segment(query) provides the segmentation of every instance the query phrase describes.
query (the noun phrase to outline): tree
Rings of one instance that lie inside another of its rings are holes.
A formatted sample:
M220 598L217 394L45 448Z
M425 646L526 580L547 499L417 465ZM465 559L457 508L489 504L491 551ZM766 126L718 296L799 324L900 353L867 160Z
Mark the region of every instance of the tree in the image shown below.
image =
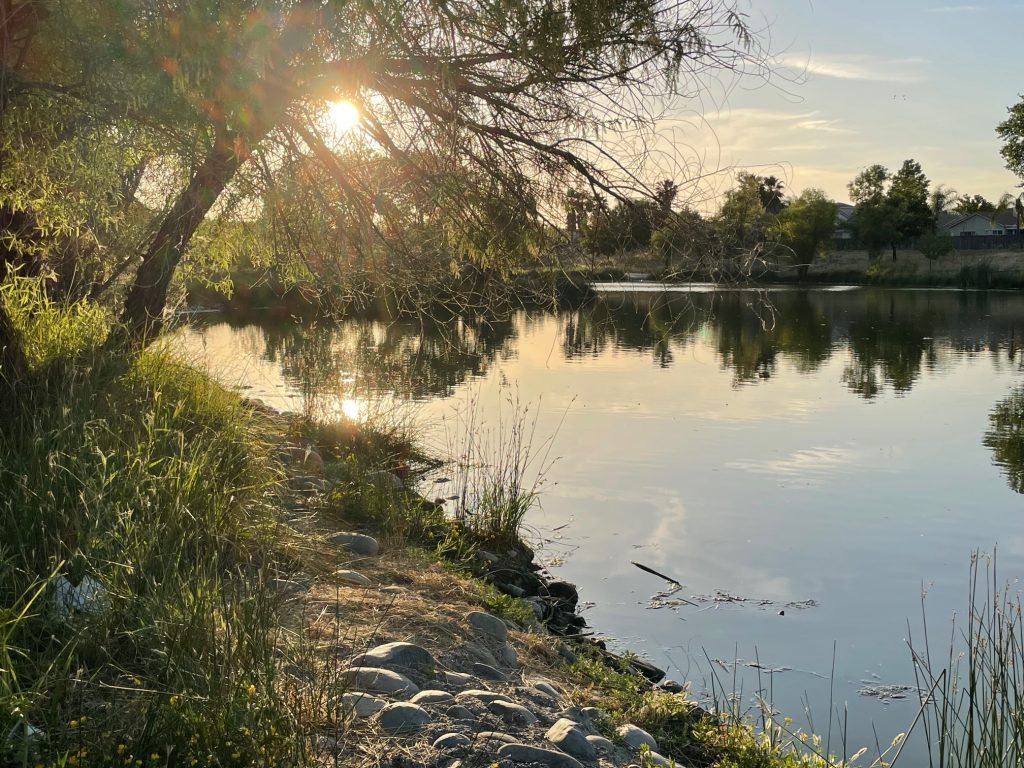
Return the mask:
M953 240L949 234L931 232L924 235L919 242L919 248L924 256L929 260L929 271L931 271L933 263L939 259L949 255L955 250Z
M906 240L918 237L934 229L935 215L929 203L929 183L919 163L908 158L897 172L891 175L885 167L877 164L862 171L848 186L851 197L856 206L856 230L859 238L872 256L877 256L886 244L891 248L893 261L896 260L897 246Z
M954 210L957 214L964 215L982 212L994 212L996 209L996 205L981 195L976 194L972 196L967 195L960 197L955 201Z
M397 206L352 181L353 167L330 139L324 125L325 102L347 99L358 108L366 140L407 167L405 185L433 193L432 206L466 210L469 215L453 218L461 227L483 229L491 218L473 204L490 197L477 189L447 182L453 175L515 193L524 202L519 208L536 224L544 223L545 201L574 180L619 199L643 185L626 167L601 149L601 138L626 122L644 126L644 99L697 90L707 68L745 69L763 57L747 21L725 0L669 5L650 0L558 4L537 0L509 4L484 2L399 4L388 0L357 4L310 0L206 0L157 8L147 0L97 6L82 0L67 0L41 22L38 68L17 76L18 87L4 92L5 106L43 83L69 110L112 132L120 122L161 138L158 154L182 179L167 208L152 222L121 317L135 339L145 340L159 329L171 282L203 223L219 215L228 195L241 210L246 199L273 195L277 170L289 159L307 157L324 171L361 223L360 227L322 226L363 256L381 248L404 252L400 227L387 225ZM315 214L329 224L336 204L324 198ZM48 57L50 40L85 40ZM482 241L476 233L463 242Z
M719 242L713 223L707 220L694 210L687 208L677 212L672 212L660 228L654 232L651 238L651 244L664 261L665 272L670 272L675 264L692 272L700 271L702 264L713 264L718 258Z
M722 232L724 241L739 249L749 249L773 237L776 216L766 208L763 194L766 180L753 174L741 172L737 177L737 185L727 192L717 219Z
M765 177L756 177L758 181L758 192L761 200L762 206L767 213L774 215L780 214L787 205L784 195L784 182L773 176L767 176Z
M996 128L997 135L1002 139L1003 145L1000 151L1008 169L1024 181L1024 94L1020 102L1008 108L1009 117Z
M801 280L805 279L811 262L820 253L824 251L831 245L835 230L836 214L836 204L826 196L822 190L812 188L803 191L796 199L792 200L782 213L781 226L783 242L791 251Z

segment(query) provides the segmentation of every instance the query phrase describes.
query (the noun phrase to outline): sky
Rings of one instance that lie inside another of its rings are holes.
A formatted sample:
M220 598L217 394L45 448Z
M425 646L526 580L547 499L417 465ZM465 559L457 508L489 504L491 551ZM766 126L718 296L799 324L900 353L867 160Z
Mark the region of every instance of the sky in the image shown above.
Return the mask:
M716 78L705 98L658 121L664 165L687 179L702 175L702 182L684 186L684 194L702 208L728 187L739 168L783 178L790 193L817 186L838 201L849 201L846 184L862 169L877 162L894 170L907 158L918 159L931 182L994 200L1021 182L1004 167L995 128L1024 92L1024 2L996 0L751 0L751 21L761 29L777 62L769 83L724 77Z

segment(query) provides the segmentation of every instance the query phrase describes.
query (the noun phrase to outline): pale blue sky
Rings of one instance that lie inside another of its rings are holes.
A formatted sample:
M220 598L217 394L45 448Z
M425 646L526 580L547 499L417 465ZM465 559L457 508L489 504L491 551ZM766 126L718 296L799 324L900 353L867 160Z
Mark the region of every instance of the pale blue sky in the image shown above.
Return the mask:
M714 180L692 191L698 197L709 197L722 190L739 166L785 177L792 192L815 185L839 200L847 200L846 184L861 168L877 162L895 169L909 156L919 160L931 182L947 184L962 193L981 194L993 200L1020 182L1004 168L994 129L1024 90L1024 2L998 0L753 0L755 22L766 21L772 49L795 82L787 82L785 68L775 84L752 89L749 83L721 80L708 101L696 107L687 125L666 120L661 131L671 134L677 164L695 168L694 156Z

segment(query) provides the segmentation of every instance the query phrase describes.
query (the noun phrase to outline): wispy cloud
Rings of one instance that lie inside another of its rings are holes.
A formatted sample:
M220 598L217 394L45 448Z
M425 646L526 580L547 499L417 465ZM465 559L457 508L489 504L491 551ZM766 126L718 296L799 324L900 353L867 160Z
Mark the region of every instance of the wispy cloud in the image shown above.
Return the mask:
M981 6L975 5L946 5L929 8L928 11L934 13L967 13L981 10Z
M813 54L808 57L790 55L783 58L781 63L787 67L805 72L810 75L815 75L847 80L856 80L882 82L917 82L924 79L921 69L928 61L918 58L886 59L863 54Z

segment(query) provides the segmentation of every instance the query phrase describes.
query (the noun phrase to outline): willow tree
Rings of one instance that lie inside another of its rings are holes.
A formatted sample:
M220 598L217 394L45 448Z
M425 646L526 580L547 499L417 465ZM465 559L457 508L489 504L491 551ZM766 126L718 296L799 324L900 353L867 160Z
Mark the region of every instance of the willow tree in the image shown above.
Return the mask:
M39 22L41 33L67 39L70 28L93 46L66 47L68 57L90 56L59 71L50 93L97 119L130 124L158 139L159 153L181 171L182 180L137 258L134 277L121 314L133 338L143 341L159 328L171 282L197 231L244 180L266 178L265 185L249 185L257 196L271 194L278 171L299 156L327 175L347 208L361 214L360 238L389 248L400 247L400 233L385 224L396 207L388 198L414 190L435 209L447 208L468 232L466 243L486 242L496 200L516 198L515 215L541 223L565 189L581 184L619 199L647 188L641 176L606 140L609 134L643 133L673 100L698 97L722 70L763 76L767 60L746 16L728 0L426 0L422 2L314 0L131 0L100 4L63 0L35 0L51 12ZM354 103L361 116L359 131L366 142L406 168L402 189L383 194L360 180L328 134L323 116L327 102ZM455 169L477 186L445 184Z

